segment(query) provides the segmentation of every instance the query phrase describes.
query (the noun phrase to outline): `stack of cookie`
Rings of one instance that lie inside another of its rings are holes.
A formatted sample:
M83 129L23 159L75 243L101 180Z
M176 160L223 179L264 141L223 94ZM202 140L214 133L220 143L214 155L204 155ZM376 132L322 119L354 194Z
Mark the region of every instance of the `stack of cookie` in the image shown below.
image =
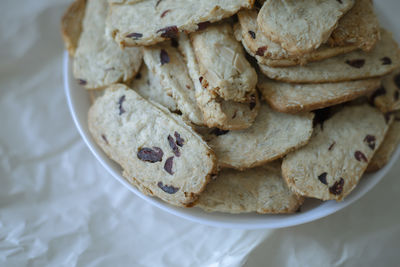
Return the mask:
M274 0L258 1L254 6L254 0L219 0L183 1L161 0L75 0L62 19L62 33L68 50L73 59L73 73L79 83L95 96L89 112L89 129L94 139L107 155L122 166L124 177L145 194L155 196L173 205L185 207L197 206L207 211L229 212L286 213L297 211L306 197L341 201L353 190L366 170L375 172L387 163L400 139L400 100L400 59L399 48L389 32L380 28L371 0L343 0L333 1L311 0Z

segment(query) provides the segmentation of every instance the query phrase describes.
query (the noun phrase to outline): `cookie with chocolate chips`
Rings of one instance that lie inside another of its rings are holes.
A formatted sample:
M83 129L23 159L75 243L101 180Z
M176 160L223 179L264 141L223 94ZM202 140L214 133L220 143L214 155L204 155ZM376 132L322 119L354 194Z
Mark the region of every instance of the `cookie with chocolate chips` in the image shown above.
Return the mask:
M323 200L330 200L334 199L338 201L342 200L355 188L368 165L384 138L389 126L384 115L375 108L365 104L363 105L349 105L338 111L330 117L323 124L316 124L313 135L309 143L305 146L294 152L287 155L283 160L282 169L283 176L290 189L299 194L304 196L316 198Z
M256 212L262 214L270 213L274 214L283 213L291 213L296 212L305 200L290 190L284 182L281 175L280 162L273 162L260 167L246 170L242 172L229 169L222 170L215 179L208 184L205 191L200 195L198 203L195 205L206 211L211 212L242 213Z
M104 95L98 98L89 110L88 122L91 135L97 143L107 155L121 166L123 170L123 176L130 182L135 185L145 194L156 196L173 205L180 206L191 206L198 196L204 189L210 178L216 171L216 159L213 152L209 147L179 116L175 116L168 110L153 102L146 100L140 96L136 92L121 84L115 84L106 89Z
M294 83L321 83L347 81L363 79L382 76L391 72L400 66L400 55L397 43L387 31L382 30L381 34L382 38L371 52L366 52L359 50L320 61L310 63L304 66L298 66L283 68L273 68L263 64L259 64L261 70L264 74L272 79Z
M73 72L74 76L79 82L83 86L88 89L102 89L112 84L120 82L129 82L137 73L142 63L142 54L139 48L129 48L122 50L112 39L107 37L105 33L105 22L108 12L108 4L107 0L98 0L96 1L88 1L86 7L82 25L82 30L74 57L73 66Z
M222 20L233 15L243 8L252 8L255 0L205 0L201 1L153 0L146 1L112 0L110 4L111 8L107 22L108 32L112 35L116 42L123 46L148 46L162 41L166 39L178 37L180 32L184 32L188 33L203 29L210 23Z

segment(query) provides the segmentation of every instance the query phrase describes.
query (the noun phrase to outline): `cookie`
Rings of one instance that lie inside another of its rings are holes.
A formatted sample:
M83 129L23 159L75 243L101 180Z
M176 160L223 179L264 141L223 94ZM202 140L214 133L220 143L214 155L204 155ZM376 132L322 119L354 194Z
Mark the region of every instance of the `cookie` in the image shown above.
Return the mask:
M280 162L273 162L258 168L250 169L242 172L228 169L221 171L217 177L208 184L205 191L200 195L198 203L195 205L206 211L211 212L242 213L256 212L261 214L272 213L289 213L296 212L302 204L304 200L303 198L290 191L282 179L280 166Z
M182 112L183 116L196 125L203 125L203 121L202 114L197 105L194 86L192 81L188 74L187 68L184 60L177 48L172 46L170 40L153 46L143 48L144 60L148 68L153 74L153 76L159 77L162 87L168 94L172 96L179 110Z
M116 3L111 3L111 8L107 23L108 32L112 35L117 42L123 46L148 46L162 41L166 39L177 37L180 32L192 32L202 29L209 24L231 16L238 12L241 8L252 8L255 0L205 0L201 1L185 0L149 0L145 1L119 1Z
M299 65L304 65L309 62L317 61L332 57L341 54L347 53L357 49L357 46L352 45L337 47L333 47L326 45L322 45L317 49L302 55L292 55L278 44L273 42L260 31L257 22L257 12L254 10L243 10L238 13L239 25L235 25L235 36L238 41L241 41L247 52L251 55L256 58L259 63L274 67L285 67Z
M390 160L393 154L397 148L400 143L400 111L394 113L394 119L382 143L370 162L367 168L366 172L374 172L384 167Z
M261 71L270 78L287 82L296 83L316 83L335 82L364 79L381 76L389 73L398 67L400 62L398 45L392 37L390 33L382 30L382 38L371 52L366 52L359 50L353 52L316 62L310 63L305 66L298 66L283 68L273 68L266 65L259 64Z
M197 103L203 114L204 123L209 127L217 127L224 130L238 130L250 127L253 123L258 113L259 107L259 103L257 94L254 94L252 101L249 103L240 103L232 101L226 101L213 94L201 85L202 76L200 75L198 66L192 46L187 35L181 34L179 38L179 48L185 58L187 65L189 74L194 84Z
M193 47L199 67L200 74L203 78L201 82L204 88L226 100L230 100L238 102L249 102L250 98L255 92L255 88L257 81L257 74L245 57L245 53L241 45L234 37L232 26L228 22L212 25L203 30L190 35Z
M227 167L241 170L258 166L282 157L288 153L306 144L309 140L312 134L313 126L313 118L314 114L310 113L292 115L278 112L271 110L266 104L262 104L258 115L253 125L248 129L237 131L224 131L216 128L209 130L208 135L204 136L205 139L215 152L218 159L218 165L221 167Z
M257 22L260 29L271 41L278 43L286 50L293 54L303 54L308 53L319 48L321 44L325 43L337 25L339 20L354 4L354 0L327 1L315 0L266 0L258 13Z
M83 86L88 89L101 89L118 82L129 82L138 72L142 62L142 54L139 48L127 48L123 50L110 38L105 35L105 21L108 11L108 5L107 0L100 0L96 1L88 1L83 22L82 30L75 56L73 64L73 72L74 76L79 82Z
M329 44L333 46L338 46L355 45L365 51L371 51L380 38L380 28L378 19L374 12L373 4L372 0L355 0L355 3L352 9L344 16L340 20L337 28L332 33L328 41Z
M384 113L391 112L396 110L400 110L400 69L398 68L390 74L386 76L382 79L382 87L375 91L371 96L371 102L377 107Z
M295 84L282 82L271 80L261 75L257 86L267 103L276 111L288 113L295 113L315 110L349 101L361 96L369 94L381 86L380 78L376 78L363 80L333 83L311 84Z
M289 154L284 158L282 166L282 173L285 180L291 190L301 195L315 198L323 200L330 200L334 199L341 202L355 187L366 169L374 154L382 142L389 126L384 115L375 108L366 104L358 106L346 106L325 121L320 121L320 124L316 125L313 136L307 145Z
M64 14L61 21L61 32L66 48L70 55L70 56L74 56L82 30L82 23L85 12L86 0L75 0L68 8Z
M147 65L143 64L140 71L135 78L131 83L129 87L136 91L139 95L148 100L150 100L159 104L170 110L172 112L178 112L178 107L171 95L168 95L166 91L161 85L161 82L158 76L153 75L153 73L148 70Z
M175 116L166 109L139 96L136 92L121 84L117 84L109 87L103 96L97 99L89 111L88 119L90 132L97 143L109 157L122 166L124 177L139 188L145 194L156 196L173 205L182 206L191 206L205 187L216 170L215 157L213 152L208 146L179 116Z

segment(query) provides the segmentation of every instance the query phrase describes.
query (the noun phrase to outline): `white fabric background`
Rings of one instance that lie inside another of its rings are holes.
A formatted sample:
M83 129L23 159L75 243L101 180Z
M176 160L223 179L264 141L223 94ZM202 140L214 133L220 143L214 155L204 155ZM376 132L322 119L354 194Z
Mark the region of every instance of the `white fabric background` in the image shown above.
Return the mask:
M59 32L61 16L70 0L1 0L0 5L0 266L242 266L374 266L398 266L400 247L400 183L399 179L400 163L396 165L380 184L361 200L340 212L315 222L287 229L252 231L220 229L200 225L177 218L151 206L131 193L110 176L100 165L85 146L74 126L67 107L62 85L62 56L63 46ZM380 0L379 5L387 16L383 19L393 21L392 25L400 25L400 2L396 0Z

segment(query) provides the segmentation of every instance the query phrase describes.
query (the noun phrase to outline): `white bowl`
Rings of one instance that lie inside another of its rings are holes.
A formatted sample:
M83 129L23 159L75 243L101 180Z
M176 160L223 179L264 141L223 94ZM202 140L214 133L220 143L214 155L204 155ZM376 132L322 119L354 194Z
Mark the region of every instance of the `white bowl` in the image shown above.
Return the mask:
M234 215L221 213L207 213L197 208L180 208L172 206L156 198L150 197L143 194L122 177L120 166L108 158L102 150L97 145L89 133L87 122L87 115L90 104L89 94L79 85L73 77L71 69L71 60L66 52L64 52L64 84L68 105L75 124L84 141L94 155L111 175L131 191L144 200L163 210L180 217L196 222L212 226L231 228L253 229L274 228L282 228L301 224L313 221L336 212L349 205L363 196L377 184L384 176L398 159L400 155L400 146L396 151L390 162L384 168L377 172L372 174L366 174L362 179L359 184L345 200L339 203L335 201L329 201L323 202L312 199L307 199L301 209L301 212L287 215L260 215L255 213Z

